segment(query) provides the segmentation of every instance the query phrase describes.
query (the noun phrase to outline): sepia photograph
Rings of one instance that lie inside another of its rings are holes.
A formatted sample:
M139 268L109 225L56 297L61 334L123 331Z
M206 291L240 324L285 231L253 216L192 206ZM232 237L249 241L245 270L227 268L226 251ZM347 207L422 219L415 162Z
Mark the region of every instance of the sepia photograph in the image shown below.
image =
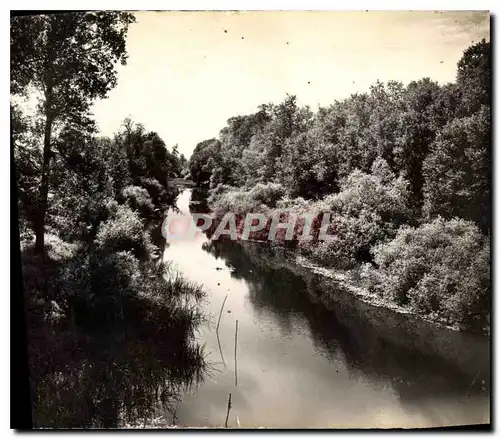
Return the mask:
M10 377L20 382L26 369L26 413L10 407L34 429L105 429L332 430L491 428L491 296L492 174L490 10L177 11L90 10L86 11L10 11L11 247L14 274L11 289L17 324L12 337L25 359Z

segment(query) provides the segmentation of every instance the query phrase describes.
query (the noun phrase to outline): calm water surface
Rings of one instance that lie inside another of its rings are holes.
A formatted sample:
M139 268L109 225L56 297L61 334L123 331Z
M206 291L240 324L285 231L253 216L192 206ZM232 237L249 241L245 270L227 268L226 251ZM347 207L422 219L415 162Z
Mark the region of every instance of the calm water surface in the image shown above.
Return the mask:
M211 243L202 233L197 238L172 241L164 254L164 259L173 263L187 279L201 283L208 294L204 306L210 321L197 333L199 342L204 344L211 370L200 385L184 397L177 410L177 424L181 426L223 426L226 417L228 394L232 393L232 405L228 425L232 427L322 428L421 427L489 422L489 342L487 338L437 328L412 317L369 306L336 289L328 280L286 263L285 258L271 258L265 248L231 243ZM178 198L178 209L188 216L192 190L184 190ZM238 319L237 368L237 386L235 382L235 329ZM222 303L227 295L217 338L216 326ZM324 297L336 297L326 302Z

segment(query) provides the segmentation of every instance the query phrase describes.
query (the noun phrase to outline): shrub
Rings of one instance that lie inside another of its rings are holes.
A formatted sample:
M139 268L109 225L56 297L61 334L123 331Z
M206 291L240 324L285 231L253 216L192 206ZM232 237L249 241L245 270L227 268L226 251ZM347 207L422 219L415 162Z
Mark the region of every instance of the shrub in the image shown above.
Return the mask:
M148 193L152 200L152 203L155 205L162 201L165 195L165 189L163 185L159 183L157 179L151 178L141 178L140 181L141 186L146 189Z
M376 244L393 238L399 225L408 220L410 213L408 206L409 194L406 181L400 177L396 178L383 159L378 159L373 163L372 174L367 174L357 170L353 171L342 183L340 193L329 195L319 201L310 204L302 203L302 209L308 207L311 211L322 212L331 212L330 230L329 234L336 234L337 240L329 243L323 242L319 245L314 242L303 244L302 248L312 257L322 263L338 267L347 268L354 266L359 262L371 261L372 257L370 250Z
M147 190L141 187L137 186L126 186L122 192L122 201L128 204L132 209L140 212L143 217L147 217L152 215L154 211L154 206L151 198Z
M343 182L339 194L327 197L325 201L330 202L332 209L349 216L358 216L366 210L376 212L389 227L398 226L409 219L410 213L409 206L409 194L407 181L401 177L397 178L393 175L389 174L383 160L380 159L374 162L372 174L367 174L357 170L353 171Z
M248 192L237 190L230 190L223 193L211 204L217 216L218 215L228 212L232 212L238 214L243 214L249 212L260 212L266 209L261 202L252 197L252 195Z
M108 252L121 251L131 251L140 259L147 257L153 253L155 249L148 236L144 231L144 225L137 213L131 210L126 205L120 205L117 209L113 216L109 219L101 224L98 229L95 242L99 248Z
M352 217L344 215L334 214L330 218L331 230L330 234L334 234L337 239L332 242L322 242L320 246L312 245L310 249L311 255L314 259L329 265L334 265L339 268L349 268L361 261L367 261L371 259L369 251L374 244L381 241L385 238L384 228L380 216L373 212L362 212L358 217Z
M419 312L464 327L482 327L485 323L489 302L490 279L489 264L489 243L473 222L455 218L447 221L439 217L432 222L416 228L408 227L401 228L393 240L377 246L373 249L374 259L380 274L379 290L389 298L400 304L407 304Z
M209 195L206 201L210 204L215 204L219 198L224 193L233 189L232 187L224 184L219 184L214 188L209 190Z
M218 185L215 189L211 191L211 195L209 201L217 213L233 212L239 214L250 212L260 212L269 210L269 208L275 208L278 201L284 196L285 191L282 185L274 183L263 184L259 183L248 191L235 189L231 189L223 185Z
M250 191L250 197L255 200L271 208L276 207L278 201L284 196L286 192L284 187L280 184L276 183L269 183L265 184L261 183L257 183Z
M78 249L78 245L74 243L70 243L62 240L58 235L52 234L45 234L45 245L47 254L50 259L57 261L71 259L69 258L73 257Z
M199 379L205 367L202 349L193 341L194 330L202 319L196 302L204 295L198 286L189 284L170 271L167 278L164 265L148 261L141 264L131 252L121 251L110 253L98 247L81 249L69 260L62 261L58 269L44 273L50 277L41 281L57 286L62 293L59 297L64 312L53 300L40 303L40 299L34 297L33 290L41 280L40 272L25 271L25 277L30 280L29 308L29 351L36 426L86 427L91 426L118 426L120 421L117 417L118 412L108 406L109 394L126 417L150 417L159 403L172 404L181 390ZM61 316L73 325L60 325Z
M301 197L294 198L284 197L277 201L276 207L281 210L290 210L297 211L308 210L312 203L311 201L308 201Z

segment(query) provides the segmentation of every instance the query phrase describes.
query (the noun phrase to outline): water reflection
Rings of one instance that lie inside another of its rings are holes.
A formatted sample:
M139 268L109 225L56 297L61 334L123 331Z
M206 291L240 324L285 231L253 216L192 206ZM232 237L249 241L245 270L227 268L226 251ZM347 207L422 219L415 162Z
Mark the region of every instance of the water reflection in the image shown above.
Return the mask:
M202 283L209 294L208 313L215 317L212 325L205 325L198 338L206 344L208 359L219 368L196 391L185 395L179 407L179 424L185 426L223 426L229 392L233 395L229 426L294 428L361 427L421 427L489 422L489 363L487 339L438 328L420 320L359 302L332 281L290 264L292 257L287 251L256 244L212 241L202 235L191 241L173 242L165 254L166 259L175 263L189 279ZM203 194L193 192L189 203L190 192L186 191L178 198L181 212L204 212ZM238 386L234 382L234 336L235 320L239 321L238 344ZM218 334L215 329L220 309L227 294L227 299ZM222 363L220 349L225 357L226 368Z
M207 196L208 192L206 189L198 188L193 188L190 195L189 200L189 211L192 213L205 213L209 211L209 207L207 201Z
M310 333L318 349L323 351L328 357L335 358L340 352L346 360L346 364L352 372L385 382L389 379L402 400L410 400L427 396L445 396L457 399L471 394L480 393L487 387L489 359L484 339L441 330L444 334L439 337L439 342L445 345L443 350L439 346L431 347L426 340L418 340L420 330L430 326L416 319L398 316L401 321L397 322L391 312L369 306L354 299L328 279L303 270L300 275L288 268L281 252L276 253L255 243L211 242L204 244L203 249L235 268L231 275L250 283L249 300L256 309L272 310L283 332L289 333L293 331L292 318L298 314L306 319ZM328 296L328 301L314 303L311 299ZM467 352L463 348L470 349L472 342L482 348ZM416 326L410 332L404 328L410 325ZM451 352L446 347L453 343ZM420 335L429 336L428 330ZM460 358L462 364L454 362ZM436 337L439 329L432 335Z
M36 389L34 408L35 425L39 427L68 428L83 428L90 427L113 428L120 426L138 424L148 426L155 414L159 413L165 408L172 410L180 392L186 389L182 374L172 372L172 353L167 350L165 345L129 337L122 341L104 335L99 342L80 341L76 344L72 335L68 335L68 342L77 346L65 347L66 351L51 359L50 371L32 376L32 382ZM65 362L59 365L55 360L64 358Z

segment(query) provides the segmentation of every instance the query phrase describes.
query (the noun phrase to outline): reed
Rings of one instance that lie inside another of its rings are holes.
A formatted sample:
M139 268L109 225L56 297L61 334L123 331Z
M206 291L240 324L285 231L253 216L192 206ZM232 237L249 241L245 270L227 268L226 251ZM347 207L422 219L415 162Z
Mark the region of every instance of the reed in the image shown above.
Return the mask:
M223 310L225 303L227 299L228 296L227 293L222 304L220 312L216 329L217 334L218 332L220 323Z
M237 374L237 347L238 329L238 320L236 320L235 337L235 348L234 352L235 362L235 386L237 386L238 379Z
M229 393L227 409L227 411L225 423L225 428L229 427L228 426L228 421L231 408L231 393Z
M216 329L216 333L218 345L221 356L222 361L225 368L226 368L226 365L221 346L219 334L219 327L223 310L228 295L226 293L226 295L222 304Z

